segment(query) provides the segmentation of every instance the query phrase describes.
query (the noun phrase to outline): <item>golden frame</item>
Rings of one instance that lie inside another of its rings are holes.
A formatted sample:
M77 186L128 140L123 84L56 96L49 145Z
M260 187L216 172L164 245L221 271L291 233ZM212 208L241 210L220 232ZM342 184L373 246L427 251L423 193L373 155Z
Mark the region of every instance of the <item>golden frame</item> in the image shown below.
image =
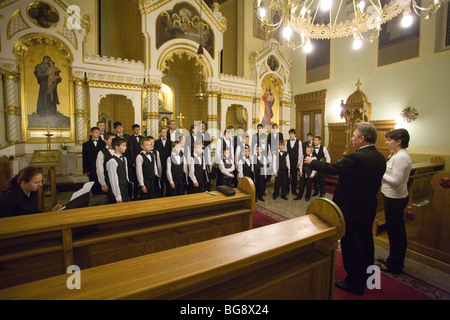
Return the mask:
M51 134L53 134L52 143L71 143L75 141L74 97L72 67L73 57L69 48L60 40L48 34L34 33L22 38L17 41L14 48L14 53L19 62L21 89L22 135L25 142L40 143L47 143L45 135L49 129ZM34 74L34 69L36 62L44 56L49 56L57 62L56 66L62 70L63 80L58 86L58 92L60 104L57 108L59 113L65 118L68 125L63 126L50 123L49 125L30 126L29 122L29 118L37 108L36 105L39 92L39 85Z

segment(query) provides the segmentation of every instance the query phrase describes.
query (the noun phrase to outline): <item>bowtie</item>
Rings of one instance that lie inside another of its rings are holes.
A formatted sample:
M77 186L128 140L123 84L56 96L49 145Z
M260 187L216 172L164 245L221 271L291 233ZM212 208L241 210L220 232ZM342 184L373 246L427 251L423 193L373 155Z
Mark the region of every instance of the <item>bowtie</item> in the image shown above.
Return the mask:
M147 155L152 155L153 153L153 151L149 151L148 153L147 151Z
M297 139L291 139L291 141L295 141Z
M93 142L97 142L99 140L93 140Z

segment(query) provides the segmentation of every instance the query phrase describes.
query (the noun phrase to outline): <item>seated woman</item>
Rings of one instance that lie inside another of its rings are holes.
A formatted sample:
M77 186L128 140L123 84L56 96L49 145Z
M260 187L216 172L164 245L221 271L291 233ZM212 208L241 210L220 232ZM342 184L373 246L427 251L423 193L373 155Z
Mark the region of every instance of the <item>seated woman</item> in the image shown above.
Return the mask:
M42 185L42 173L41 169L33 167L26 167L19 172L18 175L13 178L8 182L3 190L4 192L0 200L0 205L1 211L0 216L1 218L8 217L32 214L41 212L38 205L38 190ZM52 208L52 211L57 211L63 207L58 204Z

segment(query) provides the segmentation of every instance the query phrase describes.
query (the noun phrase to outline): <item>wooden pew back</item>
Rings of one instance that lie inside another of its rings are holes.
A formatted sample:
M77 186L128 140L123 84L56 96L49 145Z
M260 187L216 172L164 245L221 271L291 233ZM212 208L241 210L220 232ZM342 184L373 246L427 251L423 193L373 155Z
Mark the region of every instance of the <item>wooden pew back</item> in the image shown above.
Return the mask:
M442 172L445 168L445 160L440 157L433 157L429 162L417 163L413 164L408 182L409 204L418 203L426 199L429 199L432 195L432 190L430 187L431 180L436 173ZM379 229L385 225L384 206L383 194L379 191L377 199L378 201L376 218L374 222L373 231L374 236L377 236L380 231Z
M314 200L308 208L306 216L227 236L84 270L80 274L81 290L68 290L66 283L69 275L59 276L10 288L0 291L0 299L173 299L331 299L333 295L335 252L338 240L342 237L345 231L345 225L341 210L331 201L323 198Z
M84 269L210 239L251 229L253 213L255 209L255 190L253 182L247 178L241 178L235 196L228 197L219 193L215 196L204 193L134 202L38 214L0 219L0 289L65 273L68 266L77 265Z
M443 172L434 175L430 183L433 194L429 202L422 204L413 204L411 211L414 215L415 219L407 222L408 226L411 231L408 237L408 248L443 262L450 265L450 190L449 184L450 178L450 172Z

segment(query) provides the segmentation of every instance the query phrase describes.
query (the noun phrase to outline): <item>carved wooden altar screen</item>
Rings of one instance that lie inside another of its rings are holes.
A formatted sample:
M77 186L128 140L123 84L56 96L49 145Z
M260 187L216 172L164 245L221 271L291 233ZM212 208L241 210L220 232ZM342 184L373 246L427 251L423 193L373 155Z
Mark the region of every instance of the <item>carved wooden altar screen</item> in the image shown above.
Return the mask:
M331 158L331 162L336 162L343 158L345 155L357 151L352 147L351 138L355 129L355 124L361 122L372 122L377 129L378 137L376 144L377 149L387 158L388 158L390 152L385 143L385 134L395 128L396 124L396 120L387 120L371 121L371 103L369 103L367 97L360 89L361 84L358 78L357 90L349 96L346 102L342 101L341 106L341 118L345 119L345 122L341 123L328 123L329 139L328 150Z

